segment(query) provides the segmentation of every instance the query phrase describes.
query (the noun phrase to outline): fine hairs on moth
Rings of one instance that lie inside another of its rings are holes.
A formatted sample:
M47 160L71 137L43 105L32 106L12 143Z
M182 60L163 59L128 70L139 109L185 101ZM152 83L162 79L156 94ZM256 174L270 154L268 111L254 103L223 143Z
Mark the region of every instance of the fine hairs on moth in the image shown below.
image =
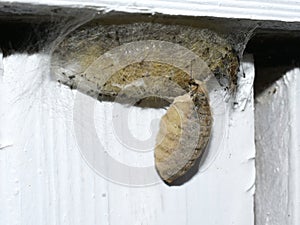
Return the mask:
M104 24L100 22L83 25L69 34L54 50L52 58L52 70L58 81L100 100L105 100L134 105L142 99L150 99L155 96L166 100L171 103L166 113L162 118L157 136L154 154L156 169L159 175L166 183L170 184L186 174L203 154L208 145L211 136L213 120L208 91L207 80L216 79L219 86L231 90L235 89L239 64L238 57L232 47L226 40L210 30L180 25L168 25L157 23Z

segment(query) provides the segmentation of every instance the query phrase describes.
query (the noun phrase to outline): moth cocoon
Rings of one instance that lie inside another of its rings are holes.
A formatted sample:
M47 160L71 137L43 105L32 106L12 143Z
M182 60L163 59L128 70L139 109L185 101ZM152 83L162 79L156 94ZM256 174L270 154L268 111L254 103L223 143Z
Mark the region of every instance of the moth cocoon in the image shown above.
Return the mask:
M213 31L192 26L156 23L152 22L125 23L115 24L113 20L106 24L99 20L84 25L71 32L55 49L52 56L51 68L54 76L61 83L76 89L101 101L104 100L113 101L124 104L136 105L141 100L155 98L160 98L172 103L166 113L162 118L155 148L155 166L161 178L168 183L172 183L187 172L203 154L210 139L213 121L207 88L211 97L213 86L218 86L218 90L225 89L234 90L236 86L239 63L237 54L228 41Z

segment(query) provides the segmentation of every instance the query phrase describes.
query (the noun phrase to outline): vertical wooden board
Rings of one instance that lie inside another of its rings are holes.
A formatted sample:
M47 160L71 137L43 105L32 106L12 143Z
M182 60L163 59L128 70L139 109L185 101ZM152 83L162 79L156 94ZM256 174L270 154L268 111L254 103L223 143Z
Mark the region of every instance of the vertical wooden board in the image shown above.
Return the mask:
M11 146L0 151L1 172L0 170L1 198L5 203L0 205L1 224L94 224L186 224L190 225L199 224L236 224L253 225L253 189L255 169L253 160L254 154L253 101L252 94L244 110L230 110L226 132L220 145L219 153L206 170L196 174L191 180L179 186L168 186L162 182L146 186L134 187L109 181L107 177L97 174L84 160L79 149L78 138L74 132L74 123L87 120L87 116L93 116L98 138L108 147L107 152L123 163L140 167L154 164L153 152L142 153L128 150L114 136L111 122L112 110L107 103L100 103L82 94L84 102L95 101L95 115L82 115L74 120L74 105L78 93L56 83L49 74L49 56L41 54L23 55L12 55L4 59L4 78L0 84L6 88L0 89L1 102L0 115L1 125L0 129L11 142ZM132 108L133 113L139 120L130 128L135 135L149 132L149 120L160 118L164 112L143 110ZM83 128L81 135L87 137L91 133ZM136 178L130 174L125 174L130 181ZM253 74L253 64L250 63L252 69L244 72ZM86 144L97 145L92 142Z
M104 216L98 217L96 206L106 211L107 201L98 201L102 198L101 194L106 191L106 182L98 179L86 164L82 163L82 159L73 139L71 129L72 120L70 120L72 105L68 106L72 98L72 92L65 88L61 88L49 78L48 56L40 54L31 56L25 55L14 55L4 59L4 73L1 85L1 94L2 98L1 107L1 135L1 142L7 141L11 146L0 151L1 165L1 194L4 204L0 204L3 214L0 224L81 224L85 222L93 225L95 220L98 224L105 224L108 219Z
M278 225L285 224L290 225L299 224L299 212L300 206L299 201L299 167L300 163L299 148L299 100L300 80L299 78L300 72L298 68L288 72L262 92L256 99L256 109L255 114L256 120L255 124L256 128L256 143L257 153L256 160L257 170L255 204L256 225L268 224Z
M293 224L300 224L300 150L299 152L300 147L300 143L299 139L300 135L300 109L299 105L300 101L299 102L300 96L300 81L299 77L300 73L300 68L297 68L289 72L291 73L295 81L292 90L290 93L290 97L292 100L291 106L292 126L292 152L290 156L291 160L290 169L292 172L293 170L290 185L291 183L291 192L293 195L292 199L295 199L290 204L292 208L292 217L291 219Z

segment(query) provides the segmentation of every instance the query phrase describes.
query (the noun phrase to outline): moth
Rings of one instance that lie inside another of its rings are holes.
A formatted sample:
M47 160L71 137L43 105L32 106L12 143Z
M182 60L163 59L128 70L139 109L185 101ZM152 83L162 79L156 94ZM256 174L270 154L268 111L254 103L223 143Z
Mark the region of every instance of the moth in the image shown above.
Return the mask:
M198 81L193 81L190 92L176 98L161 120L160 129L157 138L157 144L155 150L155 162L157 170L160 175L165 182L171 183L183 175L193 166L195 162L203 153L208 143L210 137L212 125L212 117L207 93L203 84Z
M154 155L156 169L161 178L167 183L171 183L182 176L191 169L197 159L202 156L208 144L211 135L213 121L206 81L208 76L215 76L219 83L231 90L235 87L239 63L237 55L229 43L214 32L207 29L202 29L195 27L148 22L116 24L95 21L80 27L68 35L55 49L52 56L52 71L58 81L100 100L117 101L125 104L132 103L136 104L138 99L151 99L148 97L156 97L165 99L171 104L166 113L161 119L159 131L157 137ZM193 64L194 56L201 60L212 74L208 74L200 65ZM187 60L190 64L186 65Z

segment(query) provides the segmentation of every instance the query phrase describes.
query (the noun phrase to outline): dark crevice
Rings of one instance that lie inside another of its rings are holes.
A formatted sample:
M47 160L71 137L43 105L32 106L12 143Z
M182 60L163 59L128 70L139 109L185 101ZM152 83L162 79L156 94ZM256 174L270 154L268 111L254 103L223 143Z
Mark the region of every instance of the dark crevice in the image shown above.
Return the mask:
M246 52L253 54L255 66L255 82L254 84L255 96L257 96L266 89L279 79L287 72L291 70L296 67L300 67L300 33L295 31L284 31L278 32L262 32L255 35L250 41L247 46Z
M32 53L40 51L42 47L42 42L45 38L43 37L45 33L43 27L46 25L30 23L10 22L0 21L0 28L1 32L0 39L0 44L3 54L6 56L16 52L21 53L23 52Z

